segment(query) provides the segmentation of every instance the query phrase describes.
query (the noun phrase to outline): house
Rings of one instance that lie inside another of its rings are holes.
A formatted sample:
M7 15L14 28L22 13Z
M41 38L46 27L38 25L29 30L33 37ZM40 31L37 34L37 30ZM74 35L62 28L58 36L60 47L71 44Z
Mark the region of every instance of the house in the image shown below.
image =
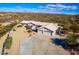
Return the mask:
M43 28L39 28L38 31L39 34L49 35L50 36L51 35L52 37L53 31L45 27L41 27Z
M38 28L38 33L50 36L54 35L56 32L56 31L58 28L57 24L53 24L51 23L45 26L41 26L43 27Z
M43 26L42 25L31 23L31 29L36 32L37 32L39 27Z
M38 34L42 34L50 36L54 35L56 32L56 31L58 28L59 27L57 23L50 23L42 22L30 21L22 21L21 23L26 25L26 27L29 26L31 30L32 29L34 31L40 33Z
M41 25L41 24L38 23L40 22L32 21L22 21L21 24L23 24L26 28L27 26L31 28L29 29L31 29L36 32L37 32L37 28L42 26Z

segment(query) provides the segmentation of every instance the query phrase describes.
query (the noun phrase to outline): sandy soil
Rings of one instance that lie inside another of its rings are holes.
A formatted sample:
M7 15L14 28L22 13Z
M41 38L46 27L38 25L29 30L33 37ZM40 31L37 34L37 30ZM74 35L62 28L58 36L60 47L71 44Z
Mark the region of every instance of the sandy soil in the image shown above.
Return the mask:
M4 43L8 33L5 34L5 35L0 38L0 55L2 53L3 43Z
M3 43L4 43L7 36L8 32L7 33L3 35L0 39L0 55L2 53ZM7 22L4 22L6 23L0 23L2 26L5 26L11 23Z
M35 54L56 54L56 55L59 54L60 55L60 54L62 55L62 54L69 54L69 53L67 53L67 51L65 51L64 49L55 45L50 43L49 38L47 38L46 36L45 37L40 35L36 35L34 37L31 37L31 39L26 40L26 38L33 35L33 33L31 33L30 36L25 27L19 27L18 28L16 26L13 29L15 29L16 31L14 31L12 32L12 37L13 39L12 39L12 45L10 49L5 49L5 53L8 53L9 55L20 55L20 52L24 45L26 46L24 48L25 51L27 51L27 53L25 53L25 54L28 54L29 53L29 54L34 54L35 55ZM2 49L3 44L7 36L7 34L6 34L0 39L0 53ZM20 41L23 41L23 43L22 44L25 42L25 44L24 45L23 44L21 49L21 46L20 46L21 44L20 44ZM29 51L32 51L29 53ZM33 53L30 53L33 52ZM35 38L33 39L33 38ZM24 40L25 39L25 41ZM24 54L24 52L23 53ZM25 41L26 41L26 42ZM26 47L26 48L25 48ZM52 53L51 53L52 52Z
M21 40L27 37L28 36L28 32L26 31L25 27L18 27L20 28L13 27L17 30L15 31L13 31L12 35L13 35L12 39L13 37L12 44L12 45L10 49L8 50L4 50L7 52L8 52L9 55L19 55L20 53L20 47L19 49L20 45L19 47L20 41Z

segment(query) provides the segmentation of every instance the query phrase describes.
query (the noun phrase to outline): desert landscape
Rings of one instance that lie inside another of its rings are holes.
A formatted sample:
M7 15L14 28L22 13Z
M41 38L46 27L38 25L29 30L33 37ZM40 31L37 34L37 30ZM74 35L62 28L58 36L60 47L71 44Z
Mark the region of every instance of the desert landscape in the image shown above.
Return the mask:
M51 7L55 8L55 7L59 9L64 12L66 11L68 14L64 14L65 13L60 14L54 13L47 13L33 12L29 11L31 12L24 12L27 10L25 9L21 11L25 11L23 12L10 12L12 11L6 12L7 9L6 8L5 12L0 12L0 55L79 55L79 14L75 14L75 12L73 15L73 13L73 9L75 9L77 8L73 6L73 4L69 6L66 4L67 5L61 4L55 4ZM31 7L30 5L32 4L26 4L27 7L30 7L28 8L27 9L31 10L29 8ZM52 5L48 5L46 4L47 7L49 7ZM71 11L72 14L70 14L69 15L69 10L70 12L71 10L72 12ZM64 10L63 10L59 8L64 8ZM36 4L34 4L32 5L36 6ZM16 8L14 10L18 8L16 6ZM36 9L38 8L36 7L35 7ZM33 9L34 11L36 10L34 9ZM47 11L49 10L48 8ZM44 9L43 7L42 9Z

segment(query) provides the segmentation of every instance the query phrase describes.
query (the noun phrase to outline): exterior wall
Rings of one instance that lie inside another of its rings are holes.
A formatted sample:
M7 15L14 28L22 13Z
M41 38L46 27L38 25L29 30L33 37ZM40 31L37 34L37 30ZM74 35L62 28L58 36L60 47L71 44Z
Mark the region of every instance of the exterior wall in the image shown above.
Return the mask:
M56 31L53 31L52 35L55 35L56 33Z
M38 30L39 35L40 34L43 34L42 31Z
M51 36L50 32L43 32L43 34L47 36Z
M41 34L48 36L52 36L51 33L53 34L54 33L46 29L42 28L43 29L38 29L38 33Z
M34 25L31 24L29 24L27 25L32 27Z
M36 26L34 26L30 29L35 30L36 30Z

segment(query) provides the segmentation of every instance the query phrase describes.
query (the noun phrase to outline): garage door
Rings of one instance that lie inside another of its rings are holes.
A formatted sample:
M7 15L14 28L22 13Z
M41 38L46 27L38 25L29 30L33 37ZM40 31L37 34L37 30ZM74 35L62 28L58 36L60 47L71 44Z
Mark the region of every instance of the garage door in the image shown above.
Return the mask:
M42 31L38 30L38 34L42 34Z
M50 36L50 33L48 32L43 32L44 35L49 36Z

